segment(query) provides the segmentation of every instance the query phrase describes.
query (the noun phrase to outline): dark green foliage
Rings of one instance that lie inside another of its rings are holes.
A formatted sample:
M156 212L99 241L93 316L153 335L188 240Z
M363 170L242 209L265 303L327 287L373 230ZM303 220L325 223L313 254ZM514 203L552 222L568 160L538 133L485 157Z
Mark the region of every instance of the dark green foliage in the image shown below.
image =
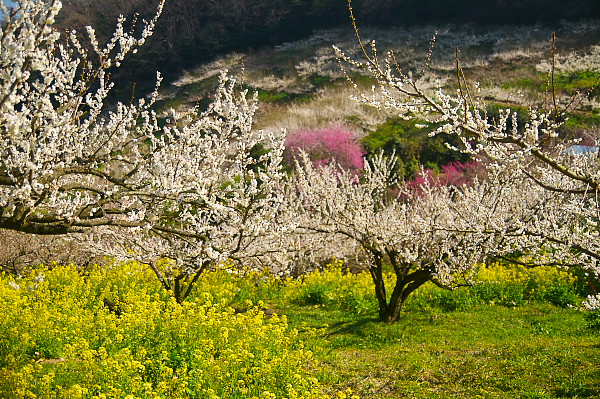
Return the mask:
M600 73L592 71L580 71L567 74L561 73L556 73L554 77L554 86L557 91L561 91L569 95L573 95L579 93L586 94L592 97L598 97L600 94ZM505 88L515 87L520 88L533 89L540 92L548 91L549 75L544 73L539 73L534 77L530 77L520 78L514 81L508 82L501 85Z
M585 312L585 317L588 323L588 326L593 329L600 331L600 309L596 309L596 310Z
M588 129L591 127L596 127L600 126L600 113L599 109L594 111L596 112L582 113L575 112L570 115L568 119L563 126L563 129L569 130L582 129Z
M284 91L280 92L272 91L268 91L260 89L258 91L258 97L259 101L269 103L277 103L286 102L290 100L290 94Z
M312 284L314 285L307 286L300 294L298 299L300 304L309 305L324 305L328 302L327 299L328 292L331 292L330 287L324 284Z
M579 297L578 297L572 284L568 284L563 282L557 282L547 288L543 296L545 301L559 307L565 308L578 305L580 301Z
M456 136L442 133L432 137L428 136L439 126L416 119L406 120L398 118L393 118L378 126L376 130L368 134L362 141L364 148L370 153L376 153L382 151L388 155L394 153L398 157L397 174L407 180L412 179L419 170L420 164L432 169L455 161L464 162L468 161L468 156L447 147L446 142L458 147Z
M308 81L316 88L321 88L327 84L332 82L332 79L326 76L322 76L317 74L312 74L308 77Z
M560 74L555 77L555 85L557 89L561 89L570 94L574 94L578 92L582 92L585 93L589 91L589 94L594 97L600 96L600 89L599 85L600 81L600 73L591 71L583 71L570 74Z
M178 94L171 97L167 97L156 102L156 109L161 112L167 112L170 108L177 109L189 98L194 98L195 100L193 105L197 107L199 112L203 112L207 110L212 102L212 98L211 98L219 84L219 75L215 73L215 75L199 81L184 86L176 93Z
M445 290L436 290L430 293L429 298L425 298L425 300L429 309L438 309L445 312L462 311L476 306L480 300L477 296L465 289L458 289L453 291Z
M527 287L517 283L509 282L485 282L471 287L470 290L479 301L484 303L493 304L509 307L521 306L525 304L526 302L525 292L527 291Z
M258 93L258 99L260 102L267 103L279 104L295 102L301 103L310 101L312 92L298 93L289 93L285 91L274 91L259 89L255 91ZM250 87L250 91L252 92L255 90Z
M498 305L512 308L538 303L546 303L562 308L578 307L582 300L590 291L583 287L585 276L546 267L528 269L524 267L511 265L505 266L498 265L484 270L483 277L477 279L472 286L464 287L451 291L446 290L430 285L425 286L415 293L407 304L407 309L419 311L437 309L444 311L467 310L479 305ZM489 273L494 274L491 279Z
M517 120L517 125L518 129L523 129L525 125L529 122L529 112L528 107L503 104L493 103L489 103L487 106L486 111L488 119L493 120L498 119L500 114L500 110L506 109L510 109L513 114L516 114ZM513 127L511 118L507 123L507 130L511 130Z
M570 272L576 279L573 285L573 289L579 296L583 297L600 292L600 282L597 278L596 275L583 268L575 267L570 269Z
M559 307L566 308L572 306L577 306L581 300L575 292L575 288L572 284L558 281L547 287L537 287L531 281L527 284L523 284L512 282L486 282L477 284L465 290L469 294L464 294L466 298L463 308L469 304L483 303L490 304L496 304L508 307L522 306L529 302L544 302L552 304ZM460 298L456 298L455 301L460 301Z
M576 110L569 113L567 118L562 117L559 121L564 123L558 130L562 137L571 139L585 137L590 129L600 126L600 115L596 109L589 112ZM524 129L525 124L528 123L528 119L529 112L527 108L522 106L509 105L501 103L489 103L486 110L488 119L494 119L499 117L499 110L508 108L517 115L517 125L519 130ZM522 79L518 81L519 87L529 88L544 91L546 86L538 86L535 82L530 79ZM512 129L512 121L508 120L508 129ZM549 112L551 110L545 109Z

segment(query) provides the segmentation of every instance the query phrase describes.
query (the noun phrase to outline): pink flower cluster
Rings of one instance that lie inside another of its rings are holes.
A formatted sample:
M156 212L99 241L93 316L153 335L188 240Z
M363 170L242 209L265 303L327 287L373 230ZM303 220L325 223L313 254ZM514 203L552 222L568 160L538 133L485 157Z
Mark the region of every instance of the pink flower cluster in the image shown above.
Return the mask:
M354 133L348 127L341 125L324 128L299 130L287 136L285 143L286 150L284 154L284 161L288 164L292 164L294 158L298 156L301 150L305 151L309 156L315 166L323 166L329 164L333 159L342 168L348 170L360 170L364 169L364 158L365 152L357 141Z
M429 169L423 169L413 180L406 182L406 186L412 190L419 192L421 187L426 184L432 185L436 184L446 186L457 186L457 187L470 184L473 180L480 172L480 164L476 162L463 163L456 161L440 167L441 169L440 173L436 176L433 170Z
M467 163L463 163L455 161L441 167L441 171L438 177L440 184L447 185L460 186L470 184L474 178L480 174L482 165L475 161Z

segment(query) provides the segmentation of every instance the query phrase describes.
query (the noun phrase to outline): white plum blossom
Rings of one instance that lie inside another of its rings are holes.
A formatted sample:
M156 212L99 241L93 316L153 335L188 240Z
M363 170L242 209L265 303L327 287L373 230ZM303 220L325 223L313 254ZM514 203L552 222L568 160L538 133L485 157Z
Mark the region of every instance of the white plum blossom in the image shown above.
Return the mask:
M395 182L393 175L393 161L380 155L372 159L360 177L333 165L321 168L313 165L305 154L297 164L296 174L289 182L290 188L285 199L290 202L285 208L295 228L293 233L321 237L321 242L337 240L333 249L348 251L343 255L350 257L352 251L361 253L373 280L378 301L380 319L389 322L397 321L404 301L415 290L428 281L449 288L471 283L475 264L488 256L501 255L513 249L513 237L521 235L519 221L528 217L530 208L539 205L540 198L521 198L528 188L527 184L512 184L511 179L501 174L491 175L489 180L476 180L472 185L457 187L425 183L416 190ZM396 281L388 296L384 274L384 264L391 265ZM498 209L509 209L509 212L497 212Z
M168 125L159 136L153 138L145 179L153 191L142 195L144 226L127 229L102 228L88 235L88 244L98 252L113 255L120 259L140 259L149 264L165 288L169 289L179 301L185 299L198 276L208 268L213 268L225 263L253 264L272 251L262 243L268 237L276 237L281 227L276 219L281 203L278 193L283 180L282 161L284 135L253 130L253 116L257 106L255 96L248 98L248 92L237 92L235 80L222 73L215 99L206 111L190 110L180 114L173 111Z
M108 68L119 66L126 55L142 45L152 32L164 2L159 4L156 16L137 35L124 29L125 20L120 18L113 36L104 47L98 43L93 28L87 28L90 50L80 42L75 31L63 38L51 25L60 8L60 1L23 0L0 32L0 227L29 233L58 235L75 232L87 233L84 239L90 248L102 254L148 261L163 285L180 301L188 295L195 281L204 270L224 262L240 262L244 259L257 260L270 251L255 243L266 235L276 234L279 228L275 218L281 200L276 194L283 176L281 169L284 135L253 130L253 119L257 104L256 97L236 89L236 81L222 72L214 100L205 112L195 108L170 114L165 126L161 126L153 109L160 80L151 96L126 103L109 104L107 97L113 86L108 77Z
M591 295L587 297L587 298L582 304L585 309L591 311L595 311L600 310L600 295L596 294L598 295Z
M126 55L141 45L152 32L163 3L159 4L156 16L145 24L137 38L134 32L126 32L123 27L124 19L120 19L112 39L102 48L96 40L93 29L88 29L91 51L81 43L75 31L61 35L53 26L54 20L61 7L60 1L22 0L10 15L4 7L6 21L0 28L0 152L0 227L39 234L60 234L98 225L135 225L141 220L133 215L145 205L135 199L137 193L150 190L146 176L149 149L147 143L159 129L151 107L157 91L149 98L109 107L106 100L112 86L108 79L107 69L120 63Z
M582 265L598 275L600 271L599 209L600 167L597 150L580 153L572 149L577 140L566 140L560 132L562 124L568 117L568 112L559 108L559 101L551 99L548 107L530 108L524 116L507 107L500 110L497 116L488 115L486 104L478 95L477 85L469 83L464 77L460 57L456 57L455 72L457 88L453 94L441 88L431 89L422 79L422 74L415 76L401 71L396 53L390 52L383 56L379 56L374 42L366 43L359 39L362 61L347 55L336 47L339 61L361 69L377 81L371 92L359 92L355 99L378 109L386 110L404 118L420 117L439 124L438 131L456 135L462 143L460 150L470 153L474 157L488 160L492 171L488 190L482 192L488 199L480 202L483 207L489 201L490 219L474 218L466 232L475 231L474 238L505 236L511 245L502 249L500 245L495 252L502 253L511 248L516 252L521 250L530 254L532 261L539 260L568 265ZM586 67L595 70L594 54L584 57ZM495 191L507 200L498 201L489 195ZM464 192L478 189L485 185L477 185ZM560 68L568 62L559 59ZM427 69L428 57L422 69ZM504 240L497 243L505 246Z

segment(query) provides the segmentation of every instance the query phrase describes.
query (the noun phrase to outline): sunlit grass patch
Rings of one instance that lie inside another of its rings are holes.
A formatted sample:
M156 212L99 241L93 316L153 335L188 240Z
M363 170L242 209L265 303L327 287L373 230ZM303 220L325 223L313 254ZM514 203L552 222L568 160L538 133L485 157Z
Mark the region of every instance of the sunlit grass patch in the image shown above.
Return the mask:
M489 398L526 397L530 398L595 397L600 391L600 356L597 349L597 337L583 326L581 313L575 310L560 310L548 305L540 305L512 308L484 305L463 312L438 313L434 311L418 312L406 312L402 320L394 324L383 324L368 318L357 319L353 316L336 311L329 312L329 326L318 330L317 337L327 349L317 355L323 366L325 382L337 388L350 387L364 398L472 398L476 397ZM305 313L302 318L309 326L319 326L319 321Z

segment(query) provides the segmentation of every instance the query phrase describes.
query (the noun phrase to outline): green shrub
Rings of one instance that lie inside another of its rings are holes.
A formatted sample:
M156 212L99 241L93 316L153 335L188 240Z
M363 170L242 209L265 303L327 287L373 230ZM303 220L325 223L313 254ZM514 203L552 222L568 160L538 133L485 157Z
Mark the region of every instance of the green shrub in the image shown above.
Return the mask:
M525 292L527 291L527 286L522 284L510 282L496 281L488 281L484 282L477 282L470 290L473 295L480 299L481 302L491 304L496 304L509 307L521 306L525 304L526 302Z
M307 305L325 305L333 300L333 297L328 294L336 289L325 284L316 283L305 286L301 291L298 297L299 303Z
M420 165L428 165L432 170L455 161L464 162L468 161L469 157L449 148L445 142L457 147L460 145L453 136L443 133L438 134L432 137L430 133L436 130L438 125L425 121L417 119L406 120L398 118L391 118L364 137L362 143L365 149L371 154L383 151L388 155L394 154L398 157L397 174L406 180L411 180L420 170Z
M577 277L569 271L555 267L548 266L528 267L520 265L493 264L486 266L481 266L478 272L477 281L473 289L484 302L496 303L508 305L514 302L512 306L521 305L527 301L548 302L558 306L566 306L578 303L577 290Z
M343 262L338 260L333 262L322 271L317 271L304 276L300 279L287 279L284 289L284 300L290 302L302 305L319 305L348 311L357 314L366 314L377 310L377 301L375 297L372 280L369 273L363 272L356 274L343 272Z
M596 294L597 295L589 295L586 300L584 300L582 304L585 311L586 311L585 316L589 328L596 329L600 331L600 295Z
M589 328L595 329L600 331L600 309L597 309L589 311L585 314L585 316Z
M544 300L556 306L564 308L575 306L581 301L575 292L575 287L571 284L563 282L558 281L548 287L545 292L543 296Z
M576 277L569 272L553 267L546 266L533 268L528 268L518 265L493 264L488 266L480 266L475 282L471 287L462 287L452 291L443 289L432 284L427 284L412 294L406 305L407 309L415 311L424 310L458 311L467 309L480 304L494 304L509 307L522 306L529 302L546 302L561 307L576 306L580 301L577 291Z

